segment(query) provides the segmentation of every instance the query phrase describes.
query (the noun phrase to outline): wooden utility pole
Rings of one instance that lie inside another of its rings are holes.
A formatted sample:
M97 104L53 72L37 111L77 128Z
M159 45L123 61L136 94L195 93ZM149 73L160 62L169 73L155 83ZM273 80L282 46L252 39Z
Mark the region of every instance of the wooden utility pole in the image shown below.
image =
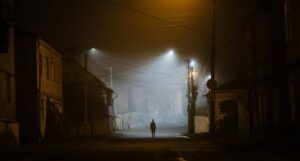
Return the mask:
M87 110L88 106L88 68L87 70L88 66L88 53L85 53L84 58L84 66L85 70L84 77L84 137L88 136L87 135L88 117L88 108Z
M112 103L111 101L112 115L112 132L113 134L116 127L115 119L114 100L115 99L112 95L112 101L111 99ZM112 67L109 68L110 82L110 87L112 91L113 89L113 71ZM112 94L113 96L113 93Z
M188 112L188 133L191 135L195 134L195 123L194 119L195 115L196 101L198 93L197 90L197 85L195 84L194 77L194 69L191 65L190 59L187 59L187 85L188 87L187 92L188 104L187 108Z
M188 118L188 133L191 134L192 132L192 130L193 126L192 128L191 109L191 77L190 64L190 60L188 57L187 62L187 96L186 94L188 101L187 99L188 105L187 104Z
M190 101L190 112L189 110L190 118L190 128L191 128L189 132L191 134L195 134L195 119L194 121L195 115L196 102L197 96L197 88L195 84L194 77L194 71L193 67L189 67L191 68L190 70L191 74L190 72L190 77L191 81L190 79L191 84L190 91L191 94L189 95L191 96Z
M216 44L215 40L216 30L216 0L212 0L212 25L211 44L211 52L210 61L211 75L210 84L212 84L210 90L210 124L209 131L210 135L213 135L215 127L215 90L216 86L215 73L215 50Z

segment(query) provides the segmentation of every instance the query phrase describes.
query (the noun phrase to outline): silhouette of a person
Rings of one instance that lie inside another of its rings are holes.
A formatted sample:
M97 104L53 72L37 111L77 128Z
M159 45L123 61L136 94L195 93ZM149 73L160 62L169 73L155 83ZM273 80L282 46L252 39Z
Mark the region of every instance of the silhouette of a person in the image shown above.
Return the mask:
M150 126L152 137L156 137L155 136L156 125L153 118L152 121L150 124Z

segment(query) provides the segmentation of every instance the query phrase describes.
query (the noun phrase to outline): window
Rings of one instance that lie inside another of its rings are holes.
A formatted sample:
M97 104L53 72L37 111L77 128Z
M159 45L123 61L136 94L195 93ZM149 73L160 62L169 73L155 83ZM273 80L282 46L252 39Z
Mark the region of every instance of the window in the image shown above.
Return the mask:
M58 83L58 66L57 68L58 64L55 62L53 62L53 67L54 79L53 77L54 81L54 82Z
M51 56L50 67L51 71L50 69L51 74L50 72L51 81L55 82L56 81L55 78L55 72L56 74L55 67L55 63L52 57Z
M7 74L6 77L6 84L7 88L6 86L7 92L7 102L11 102L11 94L12 96L11 88L12 90L11 85L11 79L9 74Z
M11 85L12 85L11 79L11 75L9 73L1 72L0 70L0 103L4 102L8 102L6 103L12 102L12 89Z
M42 78L43 75L43 65L42 54L39 54L39 73Z
M49 80L50 80L50 61L48 57L45 58L46 62L45 60L46 64L46 79Z
M0 70L0 102L5 102L6 100L6 96L5 98L6 92L6 73L5 73Z

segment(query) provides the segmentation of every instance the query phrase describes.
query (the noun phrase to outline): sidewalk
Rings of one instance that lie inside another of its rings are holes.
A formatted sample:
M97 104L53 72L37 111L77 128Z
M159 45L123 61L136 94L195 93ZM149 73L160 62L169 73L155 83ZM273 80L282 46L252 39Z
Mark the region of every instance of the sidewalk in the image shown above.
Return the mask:
M10 161L34 161L47 159L61 155L62 155L76 151L86 149L87 147L86 141L73 141L68 143L62 144L40 144L28 145L20 147L12 148L0 148L0 160L3 161L9 160Z
M247 150L252 151L266 155L272 158L274 158L274 160L285 161L294 161L299 160L299 156L300 152L299 147L294 145L282 142L277 141L277 142L257 141L248 141L236 139L212 139L211 141L217 144L228 146L234 148L242 148Z

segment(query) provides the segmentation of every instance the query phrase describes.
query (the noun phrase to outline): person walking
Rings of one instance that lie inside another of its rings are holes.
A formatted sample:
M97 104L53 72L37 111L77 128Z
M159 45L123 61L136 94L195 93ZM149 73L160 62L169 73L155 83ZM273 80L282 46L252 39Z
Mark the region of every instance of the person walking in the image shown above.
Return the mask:
M156 137L155 136L156 125L153 118L152 121L150 124L150 126L152 137Z

